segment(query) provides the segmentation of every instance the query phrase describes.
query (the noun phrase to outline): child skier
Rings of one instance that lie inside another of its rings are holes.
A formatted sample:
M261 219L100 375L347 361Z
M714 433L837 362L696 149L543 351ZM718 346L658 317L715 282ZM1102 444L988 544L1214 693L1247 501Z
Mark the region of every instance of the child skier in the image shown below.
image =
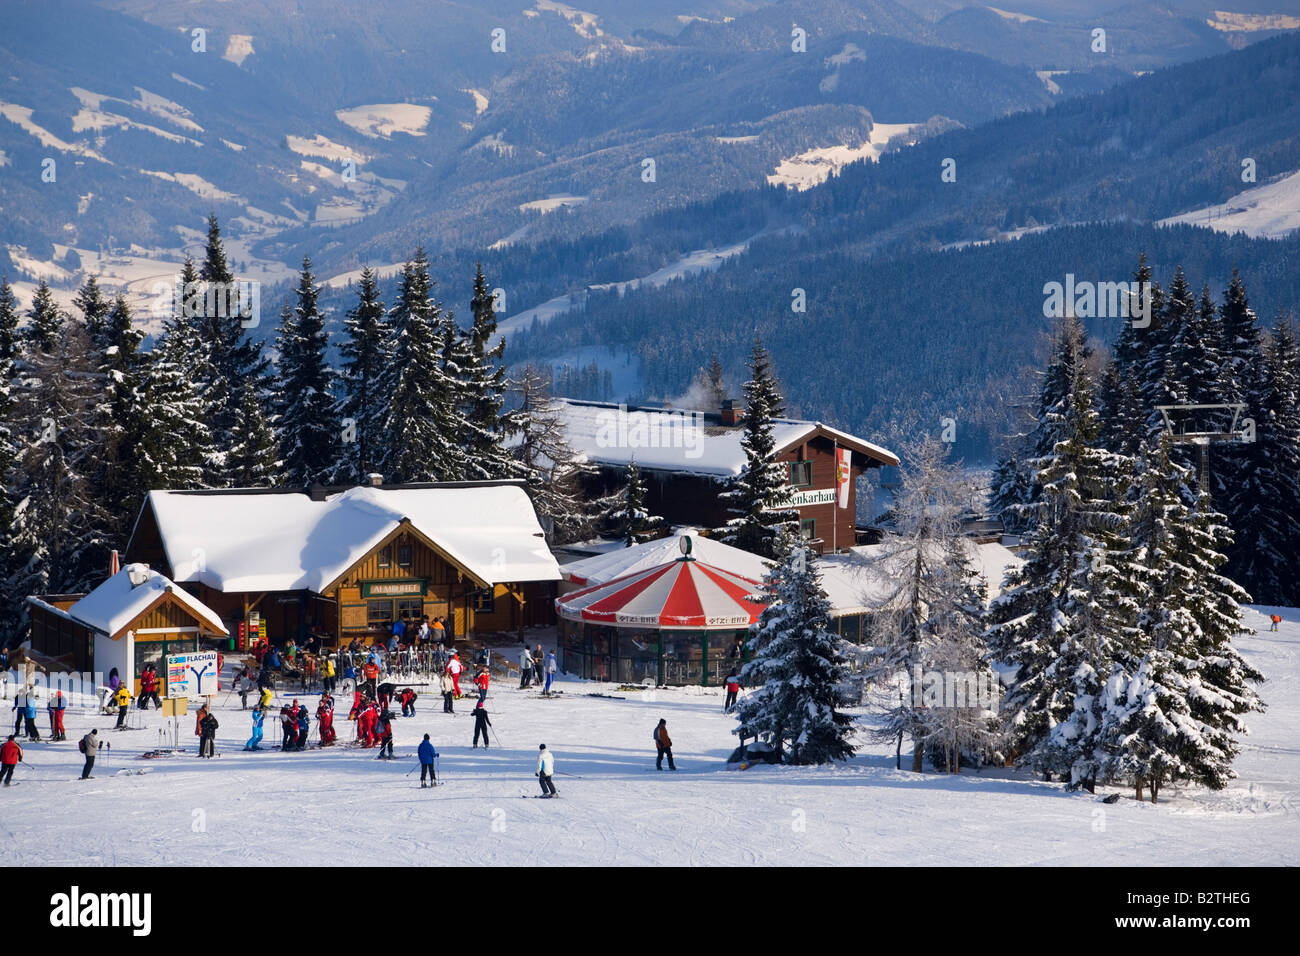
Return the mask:
M307 709L304 704L299 704L296 715L297 719L298 734L297 741L297 750L303 750L307 747L310 729L310 717Z
M449 673L444 672L442 676L440 685L444 701L444 713L454 713L453 704L453 700L455 687L453 679Z
M478 687L479 695L479 703L481 706L487 696L490 679L490 675L486 665L481 668L479 673L474 679L473 683Z
M252 722L252 735L245 745L243 750L250 751L255 751L261 749L259 745L263 738L263 726L265 713L260 704L255 704L252 710L251 718Z
M6 787L11 785L13 773L17 762L22 760L23 752L14 735L9 735L5 743L0 746L0 779Z
M415 716L415 703L417 695L413 688L407 687L400 692L400 698L403 717L411 717Z
M418 749L418 756L421 766L421 788L425 787L426 775L430 782L429 786L436 786L435 761L438 756L436 750L430 741L430 735L426 733Z
M477 749L480 733L482 736L484 749L488 749L488 728L492 725L482 700L480 700L473 712L475 722L474 726L473 749Z
M337 735L333 727L333 698L327 693L322 696L317 712L321 742L321 746L328 746L334 743Z
M117 689L116 694L116 700L119 710L117 723L114 729L122 729L125 724L130 704L132 700L131 691L125 683L121 683Z
M283 738L281 748L283 753L296 749L296 731L297 725L296 714L292 713L288 704L281 707L280 716Z

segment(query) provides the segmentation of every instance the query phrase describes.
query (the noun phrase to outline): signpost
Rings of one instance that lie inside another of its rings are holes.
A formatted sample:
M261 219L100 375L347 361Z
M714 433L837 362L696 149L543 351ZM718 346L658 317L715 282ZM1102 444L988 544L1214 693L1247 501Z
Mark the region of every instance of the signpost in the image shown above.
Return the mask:
M166 697L171 698L183 697L191 699L210 696L216 693L218 681L218 652L214 651L170 655L166 657L167 673Z

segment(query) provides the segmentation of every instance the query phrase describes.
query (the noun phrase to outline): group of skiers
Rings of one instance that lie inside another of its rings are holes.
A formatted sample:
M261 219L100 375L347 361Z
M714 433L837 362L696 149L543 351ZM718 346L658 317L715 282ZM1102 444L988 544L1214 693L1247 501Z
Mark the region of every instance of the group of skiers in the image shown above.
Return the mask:
M554 650L544 656L540 643L531 653L526 645L520 649L519 664L521 675L520 689L528 689L534 682L542 684L544 678L543 695L549 697L551 686L559 667Z

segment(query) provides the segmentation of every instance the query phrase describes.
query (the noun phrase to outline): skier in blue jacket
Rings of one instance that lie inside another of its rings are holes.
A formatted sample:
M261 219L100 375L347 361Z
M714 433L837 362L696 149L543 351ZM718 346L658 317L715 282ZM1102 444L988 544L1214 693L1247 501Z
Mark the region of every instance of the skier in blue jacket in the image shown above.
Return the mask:
M264 712L260 704L256 704L252 711L252 725L253 733L243 749L248 750L258 750L262 749L259 745L263 738L263 730Z
M418 756L421 766L421 787L426 787L426 776L430 780L429 786L436 786L435 761L438 755L430 740L430 735L426 733L423 740L418 749Z

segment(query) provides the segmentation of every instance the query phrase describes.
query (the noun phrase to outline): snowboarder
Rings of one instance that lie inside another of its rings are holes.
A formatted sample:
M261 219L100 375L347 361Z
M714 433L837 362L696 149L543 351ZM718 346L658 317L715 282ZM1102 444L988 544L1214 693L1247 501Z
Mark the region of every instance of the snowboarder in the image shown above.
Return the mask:
M5 743L0 746L0 779L6 787L11 785L15 765L23 759L23 752L14 735L9 735Z
M543 695L549 695L558 667L555 652L551 651L546 657L544 666L545 674L545 683L543 691Z
M208 711L203 718L201 724L200 751L200 757L215 757L215 737L219 724L214 714Z
M82 774L80 779L89 779L94 765L98 750L101 744L97 735L97 729L93 729L79 741L79 750L84 754L86 758Z
M542 796L548 798L556 796L557 791L552 781L552 777L554 773L554 758L552 753L548 750L543 742L539 747L539 755L537 767L537 774L542 791Z
M48 702L47 707L50 723L51 737L52 741L62 741L67 739L64 727L64 718L66 706L66 699L62 691L58 690L53 698Z
M525 644L521 649L519 661L521 676L520 689L526 689L531 685L533 668L532 657L530 651Z
M480 699L473 712L475 723L474 727L473 748L477 749L479 737L481 732L484 748L488 749L488 728L492 725L483 703Z
M265 713L260 704L255 704L252 710L251 718L252 722L252 735L245 745L244 750L249 751L261 750L259 745L263 738L263 726Z
M380 744L378 759L393 759L393 735L392 722L394 715L390 710L385 709L378 715L378 733Z
M441 689L444 701L444 713L454 713L453 704L453 700L455 688L454 681L449 673L444 672L441 678Z
M480 670L479 674L475 677L473 682L478 688L480 705L484 702L487 696L490 679L490 675L487 667L485 664Z
M430 782L429 786L436 786L435 761L438 755L430 740L430 735L426 733L418 749L418 758L421 765L421 788L425 787L426 776Z
M675 772L676 768L671 748L672 743L666 728L666 719L661 719L655 729L654 735L657 751L656 769L663 770L662 764L665 756L668 760L670 770Z
M739 691L743 688L735 671L734 667L724 680L726 691L726 696L723 711L725 713L729 713L736 703Z
M1270 618L1271 624L1269 629L1271 632L1275 632L1279 630L1279 625L1282 619L1279 613L1273 613Z
M455 698L459 700L462 695L459 685L459 677L463 669L458 653L453 650L451 657L446 666L446 673L451 675L454 691Z

